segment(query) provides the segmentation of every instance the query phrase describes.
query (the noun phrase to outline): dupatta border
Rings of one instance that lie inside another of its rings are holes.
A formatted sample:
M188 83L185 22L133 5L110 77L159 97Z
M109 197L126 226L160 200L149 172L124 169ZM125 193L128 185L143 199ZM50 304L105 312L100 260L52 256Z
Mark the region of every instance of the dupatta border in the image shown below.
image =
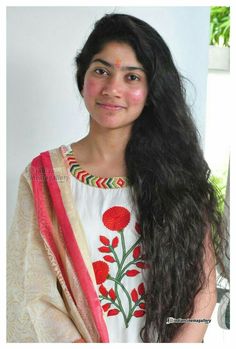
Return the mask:
M33 160L32 167L36 165L38 160L38 165L40 165L44 175L43 178L47 184L56 214L58 221L60 225L66 247L76 274L89 306L93 315L94 321L102 342L109 342L109 338L107 329L103 315L102 309L90 275L83 259L67 214L63 201L59 185L60 181L55 175L54 169L52 165L51 157L51 153L59 151L55 150L50 152L48 151L41 153L39 157ZM59 262L59 266L64 269L51 237L48 233L47 240L54 253ZM34 182L33 186L36 193L40 190L40 182L42 188L42 181L32 181ZM48 230L50 231L50 221ZM64 180L63 184L65 184Z
M86 343L87 342L91 342L90 336L89 338L87 338L88 334L87 333L83 333L85 329L81 330L81 318L78 312L73 296L69 290L66 284L60 268L54 255L44 236L42 236L43 242L48 255L49 259L62 288L64 292L65 296L69 302L70 306L70 311L72 315L74 315L73 319L78 330L78 326L79 324L80 331L81 332L78 331L80 338L74 342L82 342ZM79 321L80 323L78 324L77 325L78 317L79 315Z
M54 256L59 268L61 271L61 275L64 275L63 281L62 285L65 284L70 293L72 298L74 303L75 302L69 283L61 257L58 251L52 235L53 226L48 213L46 207L44 203L43 184L43 180L44 176L42 170L42 163L40 155L32 160L30 170L32 186L36 214L40 230L47 252L50 250L52 255Z

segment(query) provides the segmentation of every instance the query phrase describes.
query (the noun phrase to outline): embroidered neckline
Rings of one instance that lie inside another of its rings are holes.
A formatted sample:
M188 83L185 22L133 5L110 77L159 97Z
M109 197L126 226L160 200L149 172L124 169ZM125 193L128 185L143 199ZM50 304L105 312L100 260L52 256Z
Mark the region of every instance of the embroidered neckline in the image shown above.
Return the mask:
M129 186L128 178L120 176L121 177L102 177L96 176L88 172L81 167L77 161L71 146L61 146L61 149L71 174L77 179L85 184L102 189L117 189L127 187Z

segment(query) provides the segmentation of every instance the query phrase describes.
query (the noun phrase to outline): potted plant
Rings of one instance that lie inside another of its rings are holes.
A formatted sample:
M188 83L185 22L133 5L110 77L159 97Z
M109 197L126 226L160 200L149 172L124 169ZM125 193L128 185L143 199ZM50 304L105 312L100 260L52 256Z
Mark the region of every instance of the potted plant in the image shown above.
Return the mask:
M225 70L229 71L230 63L230 7L222 7L224 6L219 7L215 6L216 7L211 7L210 22L210 35L209 58L209 69L220 70Z

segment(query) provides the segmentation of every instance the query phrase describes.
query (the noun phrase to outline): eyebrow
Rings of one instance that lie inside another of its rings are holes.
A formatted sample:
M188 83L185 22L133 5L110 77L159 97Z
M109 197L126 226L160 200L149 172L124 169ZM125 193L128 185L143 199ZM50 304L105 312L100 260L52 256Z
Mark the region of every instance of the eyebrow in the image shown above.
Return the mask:
M97 58L97 59L92 60L91 64L95 62L99 62L103 64L108 67L114 68L114 64L112 64L102 59ZM131 70L140 70L144 72L145 72L145 69L141 67L129 66L124 66L122 67L121 68L121 69L126 71Z

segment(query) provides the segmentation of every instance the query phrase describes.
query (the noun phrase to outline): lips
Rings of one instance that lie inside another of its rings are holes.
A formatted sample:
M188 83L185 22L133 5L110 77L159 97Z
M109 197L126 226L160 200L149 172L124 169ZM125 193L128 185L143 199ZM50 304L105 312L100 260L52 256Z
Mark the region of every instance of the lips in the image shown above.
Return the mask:
M119 110L127 108L121 105L106 103L102 103L98 102L97 104L102 108L110 110Z

